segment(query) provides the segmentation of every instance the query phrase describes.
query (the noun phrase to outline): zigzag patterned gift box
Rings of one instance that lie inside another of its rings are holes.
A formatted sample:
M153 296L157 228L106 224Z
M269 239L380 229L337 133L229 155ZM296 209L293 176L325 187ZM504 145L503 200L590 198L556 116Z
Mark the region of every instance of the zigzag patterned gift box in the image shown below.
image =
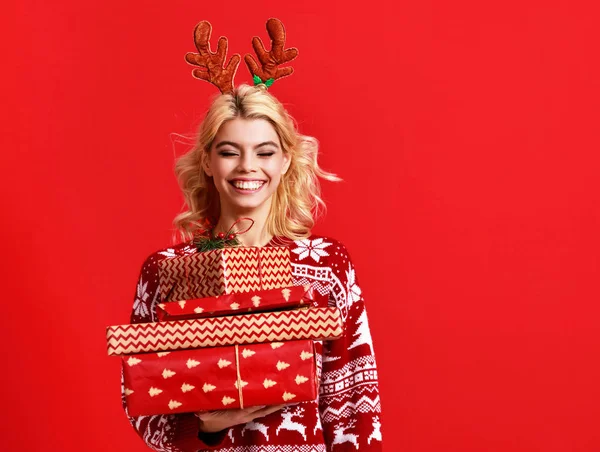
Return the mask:
M122 356L126 401L129 415L133 416L178 413L205 410L225 409L299 402L314 400L317 395L317 388L314 343L309 340L222 347Z
M159 285L162 301L185 300L210 297L224 294L281 288L293 285L289 248L285 247L231 247L164 259L158 262L159 276Z
M336 339L342 336L344 332L341 314L337 308L315 308L210 318L113 326L107 328L107 346L109 355L119 355L146 352L155 352L194 348L307 339L317 340L326 339Z
M158 303L157 314L159 321L179 320L218 316L226 314L243 314L249 312L259 312L284 308L291 309L310 304L314 301L320 305L327 305L327 297L323 296L308 284L303 286L296 286L252 292L232 293L218 296L173 302Z

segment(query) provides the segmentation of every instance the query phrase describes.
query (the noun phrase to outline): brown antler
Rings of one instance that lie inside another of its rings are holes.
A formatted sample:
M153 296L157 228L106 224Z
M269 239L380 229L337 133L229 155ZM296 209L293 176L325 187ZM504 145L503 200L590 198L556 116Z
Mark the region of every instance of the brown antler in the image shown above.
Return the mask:
M252 42L255 52L261 64L261 68L250 53L245 55L245 61L252 75L259 77L262 82L271 81L267 85L280 78L288 76L294 72L292 67L279 68L279 66L296 58L299 51L295 48L284 49L285 43L285 30L281 21L273 17L267 21L266 27L271 40L271 51L266 51L260 38L255 36Z
M218 87L223 94L233 92L233 80L240 62L240 54L233 54L230 60L226 67L224 67L227 51L227 38L223 36L219 38L217 50L214 54L211 51L209 42L212 30L211 24L207 21L201 21L195 28L194 35L196 48L198 49L198 54L190 52L186 54L185 58L188 63L206 69L194 69L191 74L196 78L207 81Z

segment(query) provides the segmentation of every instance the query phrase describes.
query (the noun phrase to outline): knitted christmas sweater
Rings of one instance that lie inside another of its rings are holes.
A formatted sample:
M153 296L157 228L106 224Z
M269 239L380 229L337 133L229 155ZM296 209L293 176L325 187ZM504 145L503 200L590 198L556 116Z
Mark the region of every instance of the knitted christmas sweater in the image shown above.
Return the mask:
M309 284L321 294L328 294L328 304L340 308L345 325L346 335L338 340L317 342L317 375L320 381L318 400L287 406L279 411L245 424L237 425L226 430L217 445L208 445L199 438L198 420L192 413L131 417L127 412L122 378L122 403L132 426L151 449L162 452L193 452L201 450L215 450L223 452L334 452L363 450L380 451L382 442L377 369L364 301L357 279L354 266L344 245L331 238L313 235L307 239L295 241L276 236L265 246L287 246L290 250L294 285ZM161 300L158 285L158 262L162 259L196 253L196 248L187 242L158 251L149 256L143 264L137 285L130 323L144 323L157 321L156 307Z

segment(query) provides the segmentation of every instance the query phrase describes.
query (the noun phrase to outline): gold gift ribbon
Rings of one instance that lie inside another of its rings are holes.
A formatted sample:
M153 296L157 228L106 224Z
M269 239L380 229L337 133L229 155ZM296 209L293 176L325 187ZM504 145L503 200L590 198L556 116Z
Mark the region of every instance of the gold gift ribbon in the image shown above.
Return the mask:
M184 260L184 265L186 282L188 294L188 299L190 299L194 298L192 295L191 287L190 282L190 277L189 262L186 260Z
M261 248L257 249L258 257L258 266L259 282L259 286L261 290L263 288L262 267L262 259L261 261L262 254L260 249Z
M237 381L237 385L240 404L240 409L244 409L243 401L242 384L240 372L239 359L239 349L238 345L235 345L235 353L236 365Z

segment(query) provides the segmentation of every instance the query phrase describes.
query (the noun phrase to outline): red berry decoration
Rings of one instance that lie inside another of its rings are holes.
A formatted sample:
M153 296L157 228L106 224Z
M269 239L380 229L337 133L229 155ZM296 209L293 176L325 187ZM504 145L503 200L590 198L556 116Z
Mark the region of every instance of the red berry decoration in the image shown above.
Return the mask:
M235 234L231 233L233 234L229 234L227 237L228 240L234 240L235 238Z
M217 238L222 240L223 239L225 238L225 233L223 232L219 232L217 236Z

